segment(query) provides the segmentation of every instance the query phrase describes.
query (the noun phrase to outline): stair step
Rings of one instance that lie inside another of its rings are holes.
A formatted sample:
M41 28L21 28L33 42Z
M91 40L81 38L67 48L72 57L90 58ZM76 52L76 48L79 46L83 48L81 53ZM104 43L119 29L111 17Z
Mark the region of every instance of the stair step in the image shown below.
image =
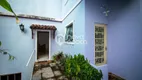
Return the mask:
M55 62L52 60L48 60L50 61L42 61L36 62L35 61L33 74L37 71L41 69L41 68L48 67L49 67L49 63Z
M68 78L64 75L62 69L61 71L61 66L58 65L60 64L58 64L53 61L39 61L41 62L36 62L34 66L33 76L32 80L68 80Z

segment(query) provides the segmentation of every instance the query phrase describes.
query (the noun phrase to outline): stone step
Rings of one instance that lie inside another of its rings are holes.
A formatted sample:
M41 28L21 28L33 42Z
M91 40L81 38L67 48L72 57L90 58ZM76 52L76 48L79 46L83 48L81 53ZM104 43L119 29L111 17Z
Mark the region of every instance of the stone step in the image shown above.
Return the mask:
M53 61L43 61L41 62L36 62L34 66L33 76L32 80L68 80L68 78L66 78L66 75L65 77L60 69L60 66Z

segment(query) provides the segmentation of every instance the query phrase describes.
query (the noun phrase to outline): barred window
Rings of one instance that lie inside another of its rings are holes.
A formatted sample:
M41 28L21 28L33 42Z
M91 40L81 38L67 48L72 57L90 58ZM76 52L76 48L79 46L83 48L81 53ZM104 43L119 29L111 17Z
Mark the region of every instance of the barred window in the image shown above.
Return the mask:
M0 75L0 80L21 80L21 73L16 73L14 74L10 74L4 75Z

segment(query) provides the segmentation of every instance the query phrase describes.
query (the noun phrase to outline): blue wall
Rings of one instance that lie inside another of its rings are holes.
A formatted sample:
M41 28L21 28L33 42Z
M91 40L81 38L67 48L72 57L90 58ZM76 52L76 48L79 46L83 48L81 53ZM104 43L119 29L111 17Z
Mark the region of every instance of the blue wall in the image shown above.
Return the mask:
M89 59L92 64L95 64L95 59L94 59L95 57L95 53L94 55L95 51L95 28L94 28L96 23L101 23L106 24L108 23L107 18L103 13L103 10L101 8L102 5L106 5L105 1L103 0L86 0L85 3L85 38L87 41L87 45L85 45L85 54L88 59ZM102 70L103 72L103 78L104 80L108 80L108 73L107 64L102 66L97 67L97 68Z
M2 47L6 49L7 49L8 52L16 57L17 58L13 61L8 61L8 56L2 56L4 55L0 54L0 75L7 74L15 73L20 72L22 73L22 80L30 80L33 67L33 63L34 57L32 57L31 61L28 67L26 67L26 65L32 53L35 48L34 43L35 45L35 42L33 38L32 40L30 25L34 23L43 24L54 24L57 28L57 29L56 33L61 31L61 23L57 22L44 21L40 20L36 20L20 18L20 23L23 23L25 27L26 31L26 33L23 33L20 31L19 24L16 24L15 19L15 18L8 17L4 17L0 16L0 41L2 41ZM24 14L40 16L55 18L61 18L62 8L62 0L45 0L41 1L37 0L31 1L33 0L15 0L13 1L9 0L10 3L12 7L16 14ZM52 55L56 52L60 50L60 45L59 47L53 38L52 39L52 45L55 45L51 47L51 53ZM6 13L8 12L1 7L0 8L0 12L6 12Z
M73 20L74 20L73 25L73 27L74 35L80 37L78 36L82 36L82 39L79 40L84 40L84 36L85 32L84 33L85 29L85 22L84 24L85 20L85 0L82 0L81 2L69 15L63 22L62 24L63 30L61 31L65 31L67 24L68 24ZM84 54L84 44L80 44L77 43L73 44L65 44L62 46L61 46L63 50L65 53L69 53L73 55L76 54L80 53L83 54ZM69 3L70 4L65 5L68 6L73 5ZM72 0L68 0L70 1ZM65 35L65 32L64 33Z
M78 0L62 0L62 16L65 16L74 5L75 5Z
M24 19L20 18L21 23L23 23L25 27L26 31L26 33L22 33L20 29L18 24L16 24L15 19L16 18L6 17L0 17L0 41L2 41L2 47L6 49L7 49L8 52L16 57L17 58L13 61L8 61L8 56L2 56L0 53L0 64L1 62L0 69L0 75L5 74L9 74L13 73L22 72L22 80L29 80L30 76L25 74L28 74L30 72L30 68L32 72L32 67L29 67L27 70L26 65L27 63L33 50L35 49L34 46L35 42L34 44L34 39L32 39L31 33L31 29L29 28L32 23L44 24L46 25L50 24L54 24L57 28L58 29L57 32L61 31L60 30L59 28L61 27L61 23L55 22L46 21L38 20ZM56 45L58 44L54 42L53 37L52 39L52 44L54 44L51 49L52 49L52 53L51 51L52 55L53 53L58 51L59 47L59 46ZM54 47L55 45L56 47Z
M61 18L62 8L62 0L41 0L43 1L39 0L33 0L35 1L31 0L7 0L10 2L11 6L16 13L17 14L27 14L41 16L55 18ZM0 12L7 12L7 11L0 7Z
M109 71L118 75L121 76L127 80L142 80L142 75L141 77L142 71L141 72L142 65L142 57L141 59L142 53L142 38L141 36L142 32L142 28L140 22L140 4L139 0L125 0L127 1L121 0L109 0L107 1L111 12L109 16L108 34L108 62L109 68L108 66Z
M82 35L84 40L85 20L85 1L83 0L69 15L62 23L58 22L45 21L41 20L37 20L20 18L20 23L23 23L25 27L26 32L25 33L21 32L20 27L19 29L19 24L16 24L15 19L16 18L8 17L4 17L0 16L0 41L2 41L3 46L1 47L8 49L8 52L16 57L17 58L13 61L8 61L8 56L4 56L0 54L0 64L1 62L0 69L0 75L5 74L9 74L13 73L22 72L22 80L30 80L31 75L33 66L33 62L34 58L32 56L31 62L27 68L26 65L32 53L35 48L34 43L35 45L35 41L32 38L31 32L30 25L34 23L44 25L53 24L57 27L56 36L61 33L65 34L65 28L68 23L73 20L74 20L73 26L74 30L74 34L77 36L78 36ZM25 14L29 14L43 16L51 17L56 18L61 18L61 13L62 11L60 9L61 5L61 1L59 0L55 2L55 0L50 0L52 2L48 3L49 0L48 0L46 5L45 2L37 1L32 2L31 0L27 2L22 0L22 2L17 0L18 1L12 1L10 2L14 10L18 15L20 13ZM68 44L64 44L61 46L56 43L55 39L52 38L51 42L51 55L59 51L64 51L65 53L69 53L73 55L79 53L84 54L84 44L72 44L74 45ZM1 8L0 7L0 11L4 12L8 12ZM72 5L73 4L70 5L69 4L66 6L70 6L70 9ZM52 7L52 10L48 10L51 9ZM24 5L27 4L27 6ZM48 7L47 8L47 9L44 8ZM16 4L18 5L13 5Z

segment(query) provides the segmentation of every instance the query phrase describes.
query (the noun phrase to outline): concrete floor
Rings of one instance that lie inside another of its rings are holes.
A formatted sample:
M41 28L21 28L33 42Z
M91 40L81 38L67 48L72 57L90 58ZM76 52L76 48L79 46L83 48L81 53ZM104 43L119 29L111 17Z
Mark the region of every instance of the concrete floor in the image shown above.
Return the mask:
M39 55L38 61L45 61L49 60L49 58L48 54L41 54L43 55Z

